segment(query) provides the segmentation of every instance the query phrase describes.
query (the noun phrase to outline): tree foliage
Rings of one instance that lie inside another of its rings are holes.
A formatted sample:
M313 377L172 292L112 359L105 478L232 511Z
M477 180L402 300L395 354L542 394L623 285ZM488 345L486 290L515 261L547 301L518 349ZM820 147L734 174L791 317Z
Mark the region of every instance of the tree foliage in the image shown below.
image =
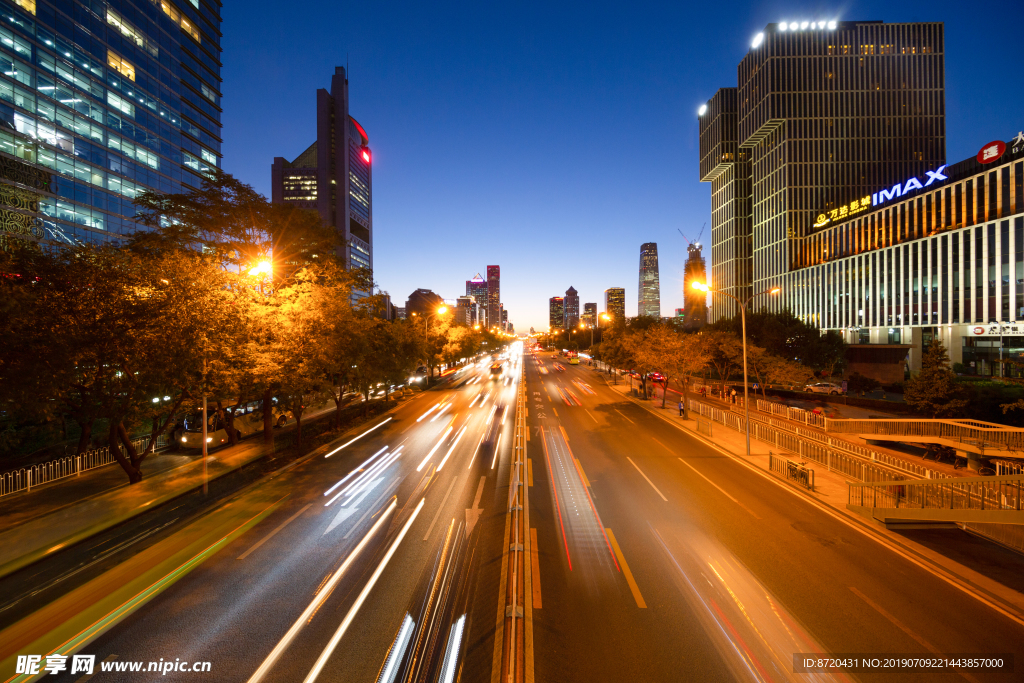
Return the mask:
M948 354L941 341L934 340L922 358L922 371L904 384L904 400L917 412L936 418L962 418L970 403L970 392L957 378L950 368Z

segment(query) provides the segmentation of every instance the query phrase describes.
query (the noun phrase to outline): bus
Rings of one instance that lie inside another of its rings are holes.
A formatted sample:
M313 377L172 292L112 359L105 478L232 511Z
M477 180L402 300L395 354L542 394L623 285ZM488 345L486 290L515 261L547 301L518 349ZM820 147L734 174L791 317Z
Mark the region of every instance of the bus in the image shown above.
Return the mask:
M500 362L494 362L490 367L489 373L492 380L501 380L503 373L503 364Z
M571 365L579 365L580 361L579 362L578 351L567 351L568 363Z

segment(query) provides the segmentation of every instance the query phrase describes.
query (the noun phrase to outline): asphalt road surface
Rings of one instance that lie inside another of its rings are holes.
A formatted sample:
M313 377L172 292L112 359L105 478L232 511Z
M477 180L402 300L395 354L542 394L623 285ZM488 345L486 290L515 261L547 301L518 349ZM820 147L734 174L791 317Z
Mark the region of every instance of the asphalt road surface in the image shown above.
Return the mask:
M195 522L217 530L217 519L260 519L211 552L202 563L82 650L102 662L143 663L143 673L96 673L95 682L169 680L266 681L504 681L496 639L505 598L500 593L518 379L524 368L532 586L528 592L533 649L522 680L562 681L1019 680L1019 673L970 670L948 673L883 670L867 674L793 674L794 654L1013 654L1024 667L1024 627L799 495L635 404L605 385L605 375L539 353L508 362L506 376L492 379L487 362L462 372L439 391L424 392L352 443L300 463L240 494ZM146 662L211 662L208 673L145 673ZM65 673L53 680L89 680Z

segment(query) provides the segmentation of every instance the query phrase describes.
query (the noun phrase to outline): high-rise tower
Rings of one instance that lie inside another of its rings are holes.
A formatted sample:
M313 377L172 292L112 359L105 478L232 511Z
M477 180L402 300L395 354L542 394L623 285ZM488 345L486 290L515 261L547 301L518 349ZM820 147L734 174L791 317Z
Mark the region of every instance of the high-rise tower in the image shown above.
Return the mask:
M316 93L317 128L315 141L291 162L281 157L275 157L272 166L272 202L277 203L292 203L302 207L316 210L324 223L333 227L341 239L339 254L349 268L373 268L372 247L373 243L371 155L366 131L349 113L348 81L344 67L336 67L330 90L318 89Z
M549 329L552 331L564 329L564 301L563 297L551 297L549 300Z
M720 89L700 110L700 180L712 183L712 286L741 298L783 284L806 238L833 221L868 210L872 193L941 166L945 160L944 41L942 23L885 24L879 21L801 21L768 24L738 66L738 87ZM711 317L715 319L736 313L730 298L714 297ZM782 306L782 300L767 299L754 305Z
M579 303L579 297L577 292L571 285L565 293L564 302L564 325L565 329L571 329L576 327L579 323L580 312Z
M482 324L485 328L489 323L486 319L488 303L488 285L478 272L472 279L466 281L466 295L474 297L476 304L478 317L474 322Z
M488 265L486 270L487 274L487 286L488 290L487 295L488 324L490 327L501 326L500 272L500 266L496 265Z
M660 289L657 243L644 243L641 247L640 255L638 315L660 318Z
M625 319L625 288L615 287L604 290L604 303L605 313L611 317L611 321L607 322L621 324Z

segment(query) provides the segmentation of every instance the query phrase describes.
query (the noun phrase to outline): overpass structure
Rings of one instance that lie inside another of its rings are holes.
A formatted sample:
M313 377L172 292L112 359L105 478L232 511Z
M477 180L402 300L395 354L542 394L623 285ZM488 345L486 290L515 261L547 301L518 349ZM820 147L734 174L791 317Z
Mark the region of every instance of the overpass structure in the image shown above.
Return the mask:
M984 459L995 457L1024 461L1024 428L1014 427L974 420L928 419L845 419L825 418L824 430L829 433L854 435L870 442L899 442L915 444L937 444L954 449L959 456L966 458L970 469L978 470Z
M995 524L1024 525L1024 510L1021 505L1024 494L1024 475L1015 475L913 480L894 482L849 482L847 509L882 523L889 529L950 528L964 524L990 523Z

